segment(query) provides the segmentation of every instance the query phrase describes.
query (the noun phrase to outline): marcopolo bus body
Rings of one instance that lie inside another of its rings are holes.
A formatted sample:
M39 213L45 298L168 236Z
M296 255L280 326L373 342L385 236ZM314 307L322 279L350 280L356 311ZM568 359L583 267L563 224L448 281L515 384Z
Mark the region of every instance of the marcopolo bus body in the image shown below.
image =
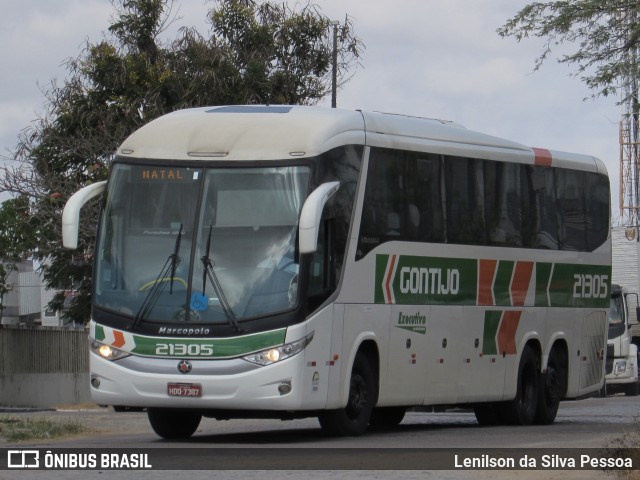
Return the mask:
M467 130L450 122L385 114L285 106L225 106L179 111L157 119L130 136L118 149L108 181L80 189L66 204L63 221L65 246L75 247L80 206L106 189L96 246L91 330L91 392L97 404L147 408L152 428L164 438L189 437L196 429L202 416L292 418L317 415L324 430L337 434L361 434L367 426L399 424L407 407L460 404L473 408L480 423L553 423L560 399L586 396L601 388L610 291L609 184L604 165L596 158L532 148Z

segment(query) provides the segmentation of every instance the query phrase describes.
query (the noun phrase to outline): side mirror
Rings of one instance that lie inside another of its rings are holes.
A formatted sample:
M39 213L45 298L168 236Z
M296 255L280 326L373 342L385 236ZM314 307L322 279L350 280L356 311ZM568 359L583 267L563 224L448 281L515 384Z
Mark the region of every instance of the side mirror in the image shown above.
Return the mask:
M319 227L324 206L331 196L336 193L340 185L340 182L335 181L324 183L316 188L309 196L306 200L302 208L299 226L299 250L301 254L312 253L317 250L318 237Z
M79 222L80 211L83 205L93 198L101 194L106 189L106 181L102 181L84 187L72 195L67 202L64 209L62 217L62 227L63 247L70 249L76 249L78 244Z

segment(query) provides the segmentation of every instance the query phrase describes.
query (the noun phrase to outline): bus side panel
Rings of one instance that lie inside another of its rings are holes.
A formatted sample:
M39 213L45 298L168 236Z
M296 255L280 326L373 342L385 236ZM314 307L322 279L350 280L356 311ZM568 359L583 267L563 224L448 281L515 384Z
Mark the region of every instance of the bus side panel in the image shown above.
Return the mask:
M389 406L398 405L403 406L422 405L427 379L428 356L429 349L427 345L428 337L430 333L431 307L427 305L392 305L389 329L389 351L386 377L381 379L380 395L378 405L383 406Z
M337 404L332 402L328 408L338 408L346 406L348 398L349 390L351 369L358 350L364 341L370 340L375 343L379 356L379 365L378 378L381 379L380 386L384 386L387 375L387 364L389 337L389 327L390 307L386 305L369 304L363 305L350 305L345 305L343 338L339 366L341 380L340 385L340 396Z
M330 375L333 350L327 349L327 345L332 345L332 336L335 331L333 327L334 316L340 316L342 310L341 306L330 305L311 317L308 322L299 326L305 328L290 340L294 340L313 333L313 339L304 351L304 373L302 380L301 404L307 409L321 409L326 407L328 392L332 391L330 384ZM289 327L288 334L293 331L297 326Z
M432 306L427 333L425 355L426 367L426 382L423 404L428 405L457 402L458 384L460 370L460 359L459 355L460 337L462 330L461 325L464 315L462 306Z
M326 408L331 409L339 408L341 405L341 394L342 382L341 367L343 362L341 358L342 349L345 309L344 304L333 304L333 317L331 321L332 326L331 331L330 343L319 343L319 345L326 349L326 345L330 345L330 349L324 353L327 358L328 370L328 382L327 386L328 390L327 397Z
M460 368L458 395L457 402L490 401L502 400L505 383L505 371L507 363L512 363L508 357L515 355L515 351L509 351L505 354L504 349L510 350L515 343L517 331L514 320L519 320L517 311L507 312L502 309L492 308L465 307L461 321L463 325L460 336L459 357L458 361Z

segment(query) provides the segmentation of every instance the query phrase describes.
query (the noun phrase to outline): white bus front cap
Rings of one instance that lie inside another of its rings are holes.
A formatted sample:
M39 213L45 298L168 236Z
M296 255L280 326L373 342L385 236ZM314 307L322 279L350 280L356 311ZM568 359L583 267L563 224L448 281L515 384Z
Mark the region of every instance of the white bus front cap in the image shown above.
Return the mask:
M336 193L340 185L340 182L335 181L322 184L311 193L303 205L300 217L299 230L299 249L301 254L312 253L317 250L318 232L324 206L331 196Z
M81 208L85 204L91 199L101 194L104 190L106 186L106 181L102 181L84 187L72 195L67 202L64 209L62 219L62 227L63 247L70 249L76 249L78 245L79 221L79 216Z

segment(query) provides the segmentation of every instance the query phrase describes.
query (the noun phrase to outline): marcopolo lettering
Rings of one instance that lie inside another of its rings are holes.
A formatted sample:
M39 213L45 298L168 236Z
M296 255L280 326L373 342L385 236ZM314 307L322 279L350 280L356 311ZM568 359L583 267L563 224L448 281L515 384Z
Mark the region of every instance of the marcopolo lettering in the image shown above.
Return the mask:
M400 290L402 294L449 295L457 295L460 288L460 273L458 269L450 269L419 267L410 267L406 266L401 268L400 273Z
M210 333L210 329L206 328L178 328L164 327L160 327L157 334L164 335L183 335L187 336L192 335L207 335Z

